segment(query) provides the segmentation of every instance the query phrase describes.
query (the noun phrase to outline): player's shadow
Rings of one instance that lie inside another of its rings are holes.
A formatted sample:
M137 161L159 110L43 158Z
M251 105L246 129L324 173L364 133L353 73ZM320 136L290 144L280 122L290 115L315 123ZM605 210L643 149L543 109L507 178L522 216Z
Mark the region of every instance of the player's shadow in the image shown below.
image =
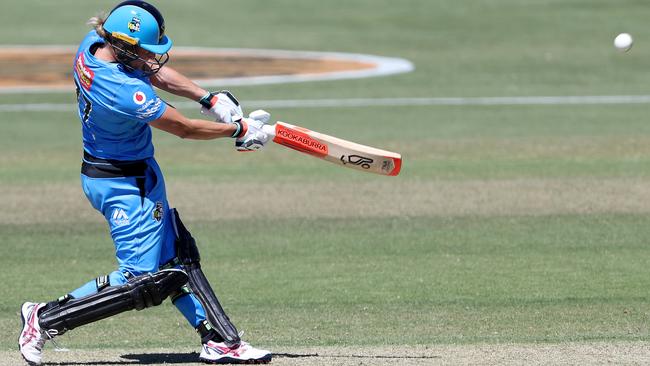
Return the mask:
M198 362L198 353L185 353L187 354L179 353L149 353L145 354L132 354L122 355L121 358L134 361L126 361L122 363L117 362L113 364L128 364L139 365L162 364L160 363L169 364L177 364ZM280 353L273 353L273 358L303 358L320 357L320 354L302 354Z
M135 361L128 364L142 365L159 364L172 364L193 363L197 363L199 359L199 354L195 352L190 353L157 353L135 354L130 354L122 355L121 358Z
M177 364L194 363L198 361L198 353L160 353L128 354L120 356L125 361L89 362L71 362L47 363L47 365L69 366L78 365L147 365L170 364ZM274 353L273 358L331 358L329 359L344 358L373 359L395 359L396 363L400 359L429 359L442 358L439 356L406 356L402 355L396 356L374 355L322 355L315 353Z
M380 355L362 355L348 354L350 355L343 354L323 355L315 353L313 354L305 354L283 353L273 353L273 357L282 358L333 358L331 359L340 358L370 359L393 359L397 360L402 359L432 359L443 358L440 356L429 356L425 355L421 356L395 355L396 356Z
M193 363L197 363L199 359L199 354L195 352L190 353L156 353L134 354L130 354L122 355L121 358L136 361L130 364L142 365L159 364L174 364Z
M191 353L157 353L135 354L130 354L122 355L121 357L124 361L102 361L80 362L56 362L46 363L46 365L68 366L81 365L148 365L171 364L178 364L197 363L198 361L199 354L195 352Z

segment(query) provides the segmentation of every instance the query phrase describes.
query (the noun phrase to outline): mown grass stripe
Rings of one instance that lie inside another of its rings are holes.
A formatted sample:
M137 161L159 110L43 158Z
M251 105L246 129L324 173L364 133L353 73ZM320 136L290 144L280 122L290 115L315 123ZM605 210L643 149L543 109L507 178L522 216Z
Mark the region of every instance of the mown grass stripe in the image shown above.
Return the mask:
M243 101L242 103L250 108L320 108L402 106L453 106L457 105L476 106L539 105L591 105L614 104L643 104L650 103L650 95L604 95L602 96L536 96L520 97L516 96L500 97L446 97L380 98L323 99L298 99L276 100L259 100ZM47 112L68 112L76 109L76 104L56 103L27 103L23 104L0 104L0 112L9 112L40 111ZM173 102L174 107L185 109L196 108L197 104L193 102Z

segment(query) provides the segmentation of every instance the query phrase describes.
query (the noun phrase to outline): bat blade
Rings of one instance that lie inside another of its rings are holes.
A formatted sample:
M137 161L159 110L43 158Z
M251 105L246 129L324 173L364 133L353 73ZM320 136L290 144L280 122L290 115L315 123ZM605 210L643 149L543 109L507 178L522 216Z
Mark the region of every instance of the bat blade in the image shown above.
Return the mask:
M314 156L338 165L363 171L384 175L395 176L399 174L402 160L400 154L363 145L338 138L284 122L279 121L274 125L267 125L264 131L274 136L273 141L276 143L303 153Z

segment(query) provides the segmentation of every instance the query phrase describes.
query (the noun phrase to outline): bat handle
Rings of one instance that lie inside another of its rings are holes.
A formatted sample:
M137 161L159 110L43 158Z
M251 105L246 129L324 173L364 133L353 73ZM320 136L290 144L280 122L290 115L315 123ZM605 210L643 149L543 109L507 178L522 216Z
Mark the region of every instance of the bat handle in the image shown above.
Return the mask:
M275 124L271 125L266 124L262 126L262 128L263 132L270 136L275 137L276 133L276 126Z

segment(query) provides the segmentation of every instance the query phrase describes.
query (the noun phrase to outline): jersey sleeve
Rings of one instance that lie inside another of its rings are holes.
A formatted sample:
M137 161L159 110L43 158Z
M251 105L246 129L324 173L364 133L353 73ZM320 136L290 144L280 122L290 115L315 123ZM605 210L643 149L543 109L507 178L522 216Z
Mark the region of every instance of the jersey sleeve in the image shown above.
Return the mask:
M115 93L113 109L117 113L121 115L125 118L144 123L148 123L161 117L167 106L165 102L157 96L151 85L138 79L133 79L121 85Z

